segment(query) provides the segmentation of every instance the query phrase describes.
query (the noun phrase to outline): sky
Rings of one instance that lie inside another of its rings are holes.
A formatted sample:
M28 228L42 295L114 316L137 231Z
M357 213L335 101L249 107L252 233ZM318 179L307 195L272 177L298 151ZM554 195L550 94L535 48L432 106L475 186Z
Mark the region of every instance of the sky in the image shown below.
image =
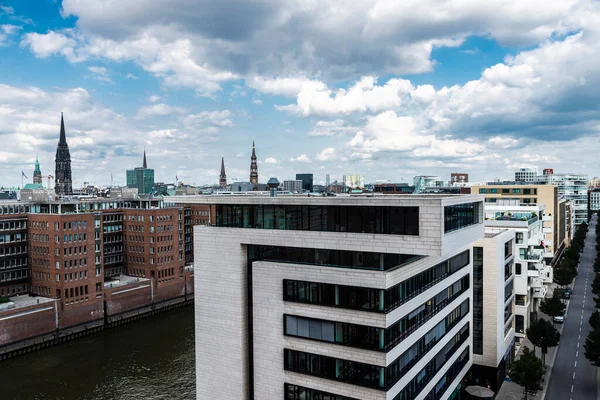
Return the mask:
M228 181L248 181L252 139L256 142L260 181L294 179L296 173L314 173L316 182L323 182L327 173L333 182L348 174L363 174L366 181L411 182L414 175L438 175L447 180L451 172L469 172L471 182L513 177L515 168L533 166L596 176L600 147L600 3L590 0L364 0L356 3L338 0L61 0L0 0L0 186L20 185L22 170L31 181L36 155L44 176L53 174L62 111L71 153L74 186L99 185L125 185L125 170L141 166L144 148L156 181L201 184L218 183L221 157L224 156Z

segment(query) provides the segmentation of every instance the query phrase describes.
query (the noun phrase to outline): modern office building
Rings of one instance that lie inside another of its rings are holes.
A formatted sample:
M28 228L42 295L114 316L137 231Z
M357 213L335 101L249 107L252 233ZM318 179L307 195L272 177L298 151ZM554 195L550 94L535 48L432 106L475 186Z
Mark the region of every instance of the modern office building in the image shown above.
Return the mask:
M545 246L547 246L544 255L546 262L550 264L556 262L566 245L564 233L565 229L561 229L565 223L563 219L565 214L561 212L561 202L563 202L559 196L559 191L557 186L537 183L536 184L512 182L495 182L484 186L478 185L471 186L471 193L476 194L481 194L485 196L485 203L490 205L505 200L515 200L524 205L531 204L541 204L545 205L545 214L542 219Z
M513 286L515 295L515 331L518 338L525 338L525 332L531 321L535 319L538 311L540 302L544 298L553 279L552 267L544 262L544 255L547 250L545 244L542 225L545 209L545 205L524 205L515 200L501 200L493 204L485 203L485 225L486 233L501 233L508 229L513 233L515 241L514 260L515 277ZM512 249L506 253L512 255Z
M177 204L216 206L214 226L196 227L194 233L195 252L202 252L195 281L197 399L309 399L364 400L455 399L460 388L460 383L472 364L471 315L472 243L484 236L482 196L377 196L321 197L279 196L237 196L175 197Z
M436 187L440 187L445 186L445 182L438 176L415 176L413 179L413 185L415 188L415 193L421 193L426 188Z
M479 385L488 386L497 394L507 374L509 365L514 359L515 338L514 291L515 232L511 229L503 229L492 232L486 232L485 237L475 242L473 249L473 363L472 374Z
M374 193L385 194L412 194L416 188L414 186L410 186L406 183L381 183L379 184L375 184L373 189Z
M356 175L354 174L352 175L344 175L343 177L343 181L345 188L350 189L363 189L365 186L364 177L360 175Z
M306 191L307 192L313 192L313 174L307 173L303 173L305 174L296 174L296 180L302 181L302 190Z
M28 256L29 255L27 230L28 222L24 207L12 207L12 213L0 215L0 297L20 294L29 292L29 280L30 272Z
M284 191L288 191L292 193L301 193L303 189L303 181L301 180L284 180L283 185L283 189Z
M534 182L538 180L538 168L536 167L528 167L526 168L521 168L515 172L515 181L518 182Z
M146 153L144 149L143 162L143 167L137 167L132 170L127 170L126 173L127 187L132 188L137 188L140 195L145 194L152 194L153 189L154 185L154 169L149 169L147 166Z

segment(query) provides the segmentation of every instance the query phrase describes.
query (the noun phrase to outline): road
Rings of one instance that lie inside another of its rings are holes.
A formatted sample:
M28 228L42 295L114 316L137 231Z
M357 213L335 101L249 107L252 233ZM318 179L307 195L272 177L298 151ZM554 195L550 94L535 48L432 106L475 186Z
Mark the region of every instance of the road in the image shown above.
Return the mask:
M590 330L589 319L594 309L593 295L591 291L591 284L594 276L593 265L595 258L596 232L597 216L594 216L590 224L579 266L579 273L574 285L566 320L565 321L558 350L552 371L547 393L546 400L592 400L596 398L597 389L596 370L584 356L584 344Z

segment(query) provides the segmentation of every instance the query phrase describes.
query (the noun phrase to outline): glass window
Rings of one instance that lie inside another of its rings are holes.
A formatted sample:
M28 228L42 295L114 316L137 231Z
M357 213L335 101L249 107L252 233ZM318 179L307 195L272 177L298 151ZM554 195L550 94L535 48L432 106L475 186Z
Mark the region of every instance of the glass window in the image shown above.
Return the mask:
M480 194L484 194L487 193L487 189L481 189L480 187L479 192Z
M357 400L357 399L325 392L296 385L285 383L284 394L284 400Z
M469 203L447 206L444 207L444 232L447 233L461 229L472 225L481 223L481 218L480 213L482 202L478 202L476 203Z

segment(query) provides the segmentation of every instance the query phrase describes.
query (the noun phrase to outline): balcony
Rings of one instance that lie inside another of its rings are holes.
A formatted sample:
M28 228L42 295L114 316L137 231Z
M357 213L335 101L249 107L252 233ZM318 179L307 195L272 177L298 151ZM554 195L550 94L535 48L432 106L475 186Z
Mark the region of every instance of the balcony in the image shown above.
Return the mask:
M519 259L523 261L537 262L541 261L542 257L542 253L538 252L530 251L531 252L527 252L524 254L519 254Z
M535 235L533 237L528 239L527 242L528 246L531 246L536 247L541 245L541 240L543 239L539 236Z
M536 269L528 269L528 277L539 277L540 275L539 271Z
M543 227L543 233L552 233L553 231L554 230L550 227Z
M546 215L545 214L542 218L542 221L546 222L547 221L552 221L552 216Z
M542 285L542 287L533 289L533 297L536 298L541 298L541 299L545 298L547 291L547 287Z

